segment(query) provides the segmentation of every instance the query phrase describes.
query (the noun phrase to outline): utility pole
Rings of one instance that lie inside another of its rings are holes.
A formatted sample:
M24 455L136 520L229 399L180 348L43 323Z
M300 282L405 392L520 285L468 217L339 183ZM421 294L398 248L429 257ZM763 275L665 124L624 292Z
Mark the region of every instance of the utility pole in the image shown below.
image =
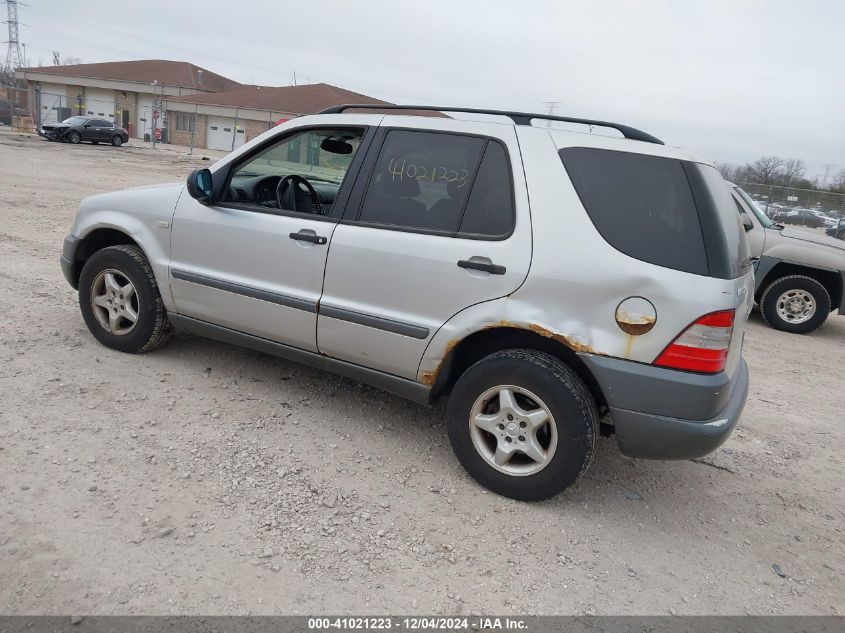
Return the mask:
M3 69L3 73L8 76L11 83L15 83L14 76L15 69L24 65L19 38L18 7L18 0L6 0L7 7L8 45L6 63Z
M834 164L826 163L822 165L825 169L823 179L821 185L823 187L827 186L829 174Z
M542 103L546 107L548 115L557 115L559 106L563 103L560 101L548 101ZM551 121L547 119L547 127L550 127Z

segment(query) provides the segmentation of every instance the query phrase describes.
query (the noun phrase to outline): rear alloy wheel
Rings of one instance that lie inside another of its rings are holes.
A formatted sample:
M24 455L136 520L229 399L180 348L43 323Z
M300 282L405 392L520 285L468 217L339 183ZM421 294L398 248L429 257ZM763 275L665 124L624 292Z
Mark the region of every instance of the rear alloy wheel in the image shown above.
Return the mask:
M120 147L121 146L123 142L121 137L117 135L114 135L111 140L111 144L116 147Z
M66 141L72 144L77 144L80 142L81 138L79 133L75 131L71 130L71 131L67 133L66 138L65 136Z
M525 501L536 501L554 496L572 484L590 466L598 436L598 415L595 402L587 387L574 371L557 358L535 350L505 350L493 354L472 365L457 381L448 402L448 434L456 455L469 474L484 487L504 496Z
M797 334L804 334L814 331L826 320L831 310L831 299L825 287L815 279L802 275L791 275L776 280L765 289L760 301L761 312L766 323L776 329Z

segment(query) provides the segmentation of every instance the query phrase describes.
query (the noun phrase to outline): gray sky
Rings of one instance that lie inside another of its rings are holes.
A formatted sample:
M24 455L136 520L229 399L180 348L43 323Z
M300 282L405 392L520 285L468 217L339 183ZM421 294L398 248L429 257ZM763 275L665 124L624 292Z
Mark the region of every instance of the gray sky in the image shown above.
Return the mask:
M18 11L30 64L51 64L51 50L89 62L146 58L162 58L189 61L239 81L275 85L290 85L295 70L298 82L326 82L399 103L430 103L543 112L545 101L561 101L560 114L613 120L639 127L674 145L684 146L716 161L746 162L768 154L805 159L810 176L822 176L829 162L831 176L845 166L845 0L828 0L580 1L537 2L526 0L392 2L380 0L263 0L174 2L170 0L67 2L63 0L29 0Z

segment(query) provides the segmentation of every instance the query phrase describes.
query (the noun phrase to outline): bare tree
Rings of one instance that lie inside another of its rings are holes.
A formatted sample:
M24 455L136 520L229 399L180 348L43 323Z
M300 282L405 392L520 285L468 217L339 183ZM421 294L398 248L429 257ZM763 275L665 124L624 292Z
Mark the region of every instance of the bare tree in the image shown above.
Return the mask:
M804 161L800 159L793 159L791 158L784 161L781 176L782 185L786 187L792 186L797 181L803 178L806 168Z
M750 176L757 182L761 184L775 184L781 175L785 161L781 157L769 156L760 158L752 164L747 165L746 168Z

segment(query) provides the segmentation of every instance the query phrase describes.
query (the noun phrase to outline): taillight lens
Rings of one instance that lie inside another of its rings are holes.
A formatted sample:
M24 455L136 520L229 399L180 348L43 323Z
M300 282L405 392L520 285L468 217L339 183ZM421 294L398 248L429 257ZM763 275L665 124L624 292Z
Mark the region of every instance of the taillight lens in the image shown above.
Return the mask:
M660 355L653 363L658 366L700 373L717 373L724 370L731 341L735 313L733 309L706 314L698 319L684 330Z

